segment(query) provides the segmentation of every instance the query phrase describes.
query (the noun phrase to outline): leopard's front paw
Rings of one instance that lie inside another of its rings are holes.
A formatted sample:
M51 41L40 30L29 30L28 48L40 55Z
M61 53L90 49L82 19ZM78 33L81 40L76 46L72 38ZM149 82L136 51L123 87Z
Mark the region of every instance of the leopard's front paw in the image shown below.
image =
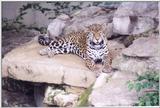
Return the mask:
M54 56L55 55L54 51L50 50L47 48L41 50L40 49L39 54L43 56L44 55L48 55L49 58Z
M47 53L49 58L53 57L55 54L53 51L50 51Z
M103 73L111 73L112 71L112 67L104 67L102 70Z
M92 66L87 67L92 71L96 71L97 69L98 68L94 65Z
M47 55L47 51L44 49L43 49L39 51L39 54L43 56L43 55Z

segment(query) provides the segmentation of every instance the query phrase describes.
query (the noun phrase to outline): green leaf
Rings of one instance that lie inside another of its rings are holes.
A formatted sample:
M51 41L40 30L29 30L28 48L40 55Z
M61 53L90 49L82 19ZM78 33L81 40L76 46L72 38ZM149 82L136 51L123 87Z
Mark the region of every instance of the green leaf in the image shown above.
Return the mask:
M140 84L139 82L135 84L135 89L138 93L142 88L141 82Z
M130 91L134 88L134 84L130 83L128 85L129 92Z
M84 94L83 92L78 101L78 102L77 106L80 107L82 107L87 106L88 102L88 98L92 90L93 84L91 86L84 91Z

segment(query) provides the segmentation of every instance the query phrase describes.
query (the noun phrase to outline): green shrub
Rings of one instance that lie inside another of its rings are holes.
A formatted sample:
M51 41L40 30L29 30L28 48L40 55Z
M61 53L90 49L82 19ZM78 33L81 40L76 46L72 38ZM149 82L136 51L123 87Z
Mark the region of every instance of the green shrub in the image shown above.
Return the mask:
M138 93L138 103L134 104L137 106L158 106L159 104L159 76L158 72L146 72L145 74L138 76L136 80L134 81L130 81L126 82L128 83L128 86L129 90L133 90L133 89L137 91Z

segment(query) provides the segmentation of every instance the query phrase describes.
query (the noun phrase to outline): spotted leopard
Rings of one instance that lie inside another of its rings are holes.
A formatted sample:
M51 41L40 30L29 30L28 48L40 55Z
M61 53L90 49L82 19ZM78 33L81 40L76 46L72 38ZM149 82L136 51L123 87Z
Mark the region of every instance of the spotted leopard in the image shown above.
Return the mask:
M54 39L48 38L50 37L39 36L38 40L41 45L45 45L48 46L44 49L40 50L39 54L40 53L42 55L47 55L50 57L51 57L58 54L65 54L63 53L69 54L69 53L78 55L79 56L83 59L84 59L86 64L88 68L94 71L97 70L96 64L101 64L103 68L104 67L103 71L108 72L109 72L111 68L110 66L111 60L109 50L107 44L107 40L105 34L105 28L106 28L104 24L93 24L88 26L87 26L85 30L80 30L76 32L72 32L64 36L60 37L55 37Z

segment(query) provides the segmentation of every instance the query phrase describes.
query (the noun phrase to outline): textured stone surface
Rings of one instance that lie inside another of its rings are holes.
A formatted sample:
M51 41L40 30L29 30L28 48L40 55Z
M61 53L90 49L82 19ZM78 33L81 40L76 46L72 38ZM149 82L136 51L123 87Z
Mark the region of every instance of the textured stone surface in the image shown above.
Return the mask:
M85 12L83 9L79 12L75 13L75 14L71 20L70 21L70 25L65 27L64 32L64 34L70 33L72 31L77 31L81 29L82 30L86 28L86 26L88 26L92 24L98 23L99 24L105 24L107 25L107 29L106 29L108 33L108 34L110 38L111 33L109 32L112 32L112 27L109 26L112 26L107 24L112 22L113 14L113 12L106 13L105 11L101 11L101 8L97 7L91 7L86 9L85 8ZM96 10L92 10L92 12L90 12L92 8L96 8ZM90 14L86 14L86 12L88 13Z
M113 22L113 32L124 35L137 34L142 33L151 29L158 26L157 25L155 19L158 21L158 4L155 2L138 2L140 3L134 2L123 2L118 8L115 13L114 15Z
M91 94L89 98L89 103L94 106L97 107L116 106L126 106L133 105L137 100L137 95L135 91L129 91L127 87L127 81L135 79L135 76L133 74L129 73L121 72L118 71L114 73L112 77L111 77L107 83L100 88L94 89Z
M129 17L121 17L123 18L119 17L114 17L113 20L113 30L115 33L124 34L128 34L130 31L130 22L131 24L130 19Z
M136 74L141 75L146 72L149 71L153 71L160 72L160 57L154 57L147 59L133 58L121 56L117 56L114 60L113 58L112 64L112 68L119 70L123 72L135 73Z
M52 57L54 58L49 58L46 56L40 56L38 53L40 49L45 48L42 46L38 45L38 43L33 41L26 44L25 45L15 49L10 52L3 58L2 63L2 76L4 77L8 77L6 76L19 80L24 80L34 82L42 82L60 84L66 84L74 86L85 87L89 87L95 80L95 74L88 69L85 65L84 61L80 58L78 56L72 55L59 55Z
M62 14L59 16L50 23L47 28L47 35L51 38L53 38L61 35L62 33L64 28L69 20L70 19L68 15L64 14Z
M138 16L149 17L154 18L158 17L158 2L137 2L139 3L135 2L123 2L118 8L115 14L115 16L121 17L124 16Z
M132 45L131 45L127 48L122 51L123 54L128 56L137 57L147 57L160 56L160 46L159 48L160 44L160 40L159 37L149 37L147 38L140 38L134 41Z
M136 73L141 74L147 71L148 65L146 62L147 61L138 60L140 59L131 58L127 58L121 55L119 56L118 56L114 59L113 59L112 63L112 67L115 69L117 69L123 72Z
M109 40L108 43L108 48L109 48L113 58L114 58L119 55L120 55L123 49L125 49L125 46L121 43L117 41L113 40Z
M82 18L92 16L98 12L99 11L101 11L101 8L97 6L90 6L92 7L87 7L80 10L74 13L72 16Z
M80 87L66 86L64 86L64 88L67 93L71 93L76 94L79 96L87 89Z
M54 105L62 107L68 107L75 106L76 103L78 99L78 95L76 94L68 93L63 90L59 89L56 89L50 86L49 85L46 89L45 93L44 102L45 103L49 105Z

